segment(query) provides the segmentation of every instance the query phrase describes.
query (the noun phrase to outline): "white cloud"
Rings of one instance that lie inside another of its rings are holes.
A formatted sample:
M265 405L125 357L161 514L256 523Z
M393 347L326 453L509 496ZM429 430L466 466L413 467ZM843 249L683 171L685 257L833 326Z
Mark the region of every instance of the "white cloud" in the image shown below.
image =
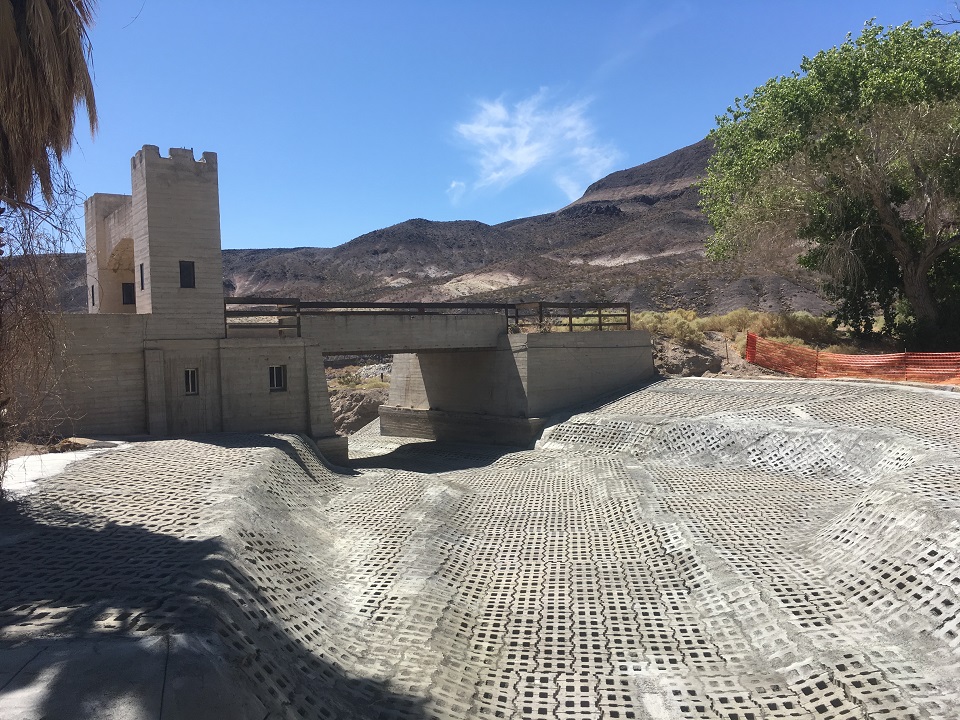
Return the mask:
M534 170L545 172L571 201L579 197L588 184L611 171L620 154L613 145L597 140L593 125L586 116L588 101L552 102L547 89L542 89L537 94L509 106L503 99L479 101L476 114L468 121L456 125L456 132L477 154L478 176L473 184L475 188L491 187L498 190Z
M466 185L463 181L454 180L450 184L446 192L452 204L457 205L466 189Z

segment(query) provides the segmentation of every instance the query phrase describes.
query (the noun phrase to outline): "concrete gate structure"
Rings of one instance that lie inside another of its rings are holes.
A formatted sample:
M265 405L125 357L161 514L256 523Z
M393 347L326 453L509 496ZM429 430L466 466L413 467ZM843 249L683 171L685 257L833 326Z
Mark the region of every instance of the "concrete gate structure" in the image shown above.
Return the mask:
M536 438L546 414L641 381L653 373L651 340L645 332L510 334L504 315L433 314L381 315L370 313L304 315L296 328L227 327L224 307L217 155L206 151L198 162L191 149L171 149L165 158L156 146L146 145L131 159L132 195L94 194L85 202L88 315L63 315L61 334L64 348L61 392L65 418L59 431L75 434L172 436L211 432L294 432L312 437L332 460L346 457L346 439L335 435L323 362L323 355L376 352L397 354L389 406L383 410L384 433L463 440L474 438L524 445Z

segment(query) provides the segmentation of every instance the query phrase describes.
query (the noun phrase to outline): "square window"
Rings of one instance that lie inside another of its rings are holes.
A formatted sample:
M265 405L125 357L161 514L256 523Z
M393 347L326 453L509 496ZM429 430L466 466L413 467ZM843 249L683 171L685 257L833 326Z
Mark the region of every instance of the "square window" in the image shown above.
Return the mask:
M122 289L122 305L136 305L135 296L135 283L122 283L121 287Z
M184 370L184 379L185 395L199 395L198 380L198 369L194 368L190 368Z
M194 261L183 261L179 261L180 273L180 288L195 288L195 265Z
M271 392L282 391L287 391L287 370L286 365L269 366L269 387Z

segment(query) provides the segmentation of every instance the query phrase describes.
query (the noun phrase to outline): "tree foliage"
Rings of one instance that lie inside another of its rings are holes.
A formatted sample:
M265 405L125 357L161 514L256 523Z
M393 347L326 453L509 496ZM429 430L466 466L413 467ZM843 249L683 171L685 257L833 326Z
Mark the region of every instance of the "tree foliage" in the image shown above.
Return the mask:
M947 314L958 305L960 253L960 36L927 25L884 27L868 22L860 36L802 61L798 73L772 79L730 107L712 134L716 149L700 187L703 208L716 230L707 247L713 257L729 256L750 245L776 243L785 252L798 253L801 264L825 272L828 289L838 301L837 319L860 331L871 331L876 306L885 314L884 330L911 323L918 342L929 344L945 340Z
M85 104L91 132L96 128L96 108L88 64L90 49L87 29L92 21L93 0L0 0L0 213L0 340L0 480L12 439L29 437L41 428L54 391L51 369L56 351L55 318L48 312L55 306L59 282L55 257L77 232L76 219L77 196L61 158L72 146L77 105Z

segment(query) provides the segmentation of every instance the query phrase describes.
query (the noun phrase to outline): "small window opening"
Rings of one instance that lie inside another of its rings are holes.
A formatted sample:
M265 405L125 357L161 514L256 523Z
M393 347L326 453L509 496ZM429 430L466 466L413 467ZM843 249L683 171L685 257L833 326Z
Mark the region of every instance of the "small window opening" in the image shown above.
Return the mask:
M91 305L95 307L95 286L91 284L90 288L91 294Z
M139 267L140 290L145 290L144 275L144 264L140 262Z
M195 288L195 265L194 261L183 261L179 261L180 273L180 288Z
M287 378L286 365L281 365L277 366L269 366L269 387L271 392L287 390Z
M122 283L121 287L122 289L122 305L135 305L135 287L134 283Z
M198 369L194 368L188 368L190 369L185 369L184 373L185 395L199 395L198 380Z

